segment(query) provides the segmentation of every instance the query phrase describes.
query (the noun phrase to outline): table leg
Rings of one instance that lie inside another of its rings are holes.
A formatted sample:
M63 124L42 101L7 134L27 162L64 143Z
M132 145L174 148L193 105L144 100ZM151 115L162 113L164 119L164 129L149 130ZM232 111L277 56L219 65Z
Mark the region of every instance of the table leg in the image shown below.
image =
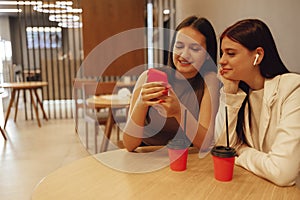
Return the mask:
M18 106L19 98L20 90L15 91L17 92L17 97L15 107L15 109L14 122L16 122L17 115L18 111Z
M5 133L1 126L0 125L0 130L2 134L2 135L4 138L4 140L7 140L7 138Z
M11 97L8 107L8 109L6 113L4 127L3 128L5 129L7 122L11 109L12 106L14 101L15 97L16 90L14 89L12 89Z
M113 115L112 108L109 108L108 114L108 118L106 123L104 136L103 137L101 146L100 151L100 153L103 152L107 151L108 146L108 142L109 142L112 130L112 127L114 123L114 119Z
M37 101L41 108L43 114L43 118L47 121L48 120L47 116L43 107L43 105L37 93L37 89L34 89L34 93L36 97Z
M95 121L95 128L94 126L95 130L95 134L94 138L95 142L94 140L95 151L95 155L97 153L98 149L97 141L97 137L99 132L99 125L97 121Z
M25 120L28 120L27 111L27 107L26 94L26 89L23 89L23 92L24 104L25 118Z
M39 119L37 105L35 103L32 92L32 89L28 90L30 91L31 105L32 103L35 112L38 124L39 127L41 127L41 124Z
M72 91L75 91L73 92L74 94L75 108L75 117L74 115L75 119L75 130L78 135L78 108L79 110L78 105L78 90L76 88Z

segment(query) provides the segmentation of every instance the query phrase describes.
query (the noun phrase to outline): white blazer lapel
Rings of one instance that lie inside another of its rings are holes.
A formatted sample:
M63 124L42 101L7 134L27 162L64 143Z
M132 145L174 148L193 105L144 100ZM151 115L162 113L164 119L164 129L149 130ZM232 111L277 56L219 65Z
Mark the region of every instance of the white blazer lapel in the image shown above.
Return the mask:
M277 95L278 87L280 80L280 76L275 76L277 77L273 78L272 83L270 83L270 79L266 79L265 81L264 88L264 94L263 101L262 110L260 118L260 124L259 131L260 129L259 138L259 148L262 149L263 147L263 143L267 129L268 129L270 121L270 118L272 106Z
M250 120L245 120L245 130L246 128L245 133L245 135L250 146L253 147L254 147L253 141L251 135L251 131L249 121ZM245 119L247 119L248 115L249 117L248 109L249 111L248 106L249 106L248 103L245 105L245 112L246 110L245 115Z

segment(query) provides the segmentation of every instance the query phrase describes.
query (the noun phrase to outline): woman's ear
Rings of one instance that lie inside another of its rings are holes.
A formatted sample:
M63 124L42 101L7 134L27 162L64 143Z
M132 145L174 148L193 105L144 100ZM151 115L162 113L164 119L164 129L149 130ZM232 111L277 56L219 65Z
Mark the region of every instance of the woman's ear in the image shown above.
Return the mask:
M253 66L256 66L259 56L258 52L255 56L255 59L253 63Z
M261 62L264 56L264 49L261 47L257 47L255 51L256 51L255 59L253 65L256 66L254 65L259 65Z

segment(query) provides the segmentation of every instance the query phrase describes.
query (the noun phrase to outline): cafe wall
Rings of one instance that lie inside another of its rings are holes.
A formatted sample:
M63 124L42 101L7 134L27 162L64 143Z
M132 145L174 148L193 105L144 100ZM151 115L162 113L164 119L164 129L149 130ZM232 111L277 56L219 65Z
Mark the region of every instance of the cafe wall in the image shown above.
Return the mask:
M145 49L132 51L120 56L116 59L108 66L103 66L104 61L98 61L98 59L106 59L117 52L119 48L118 45L131 45L131 43L145 42L146 34L136 35L132 41L124 39L118 44L113 43L109 48L104 51L99 51L95 53L97 61L90 62L89 55L99 44L110 39L117 34L136 28L140 28L145 26L145 0L100 0L82 0L81 4L83 9L83 46L85 59L84 64L84 76L90 76L97 75L103 68L107 68L102 75L109 76L118 76L122 75L131 69L145 63Z
M290 71L295 71L300 73L300 57L298 51L300 45L300 41L298 38L300 34L300 28L299 24L300 18L300 11L299 13L300 4L300 0L284 0L286 1L278 0L228 0L224 1L216 0L188 0L190 1L182 0L176 0L176 21L177 23L187 16L194 14L208 18L212 23L215 28L217 36L218 37L226 27L241 19L248 18L258 18L264 21L269 27L273 35L282 59Z
M9 70L9 66L11 66L12 60L11 62L11 57L12 51L11 53L11 48L7 48L7 46L10 46L11 42L9 26L9 18L6 16L0 16L0 25L1 23L0 30L0 83L7 81L10 77ZM4 89L0 88L0 91L3 92L3 90Z
M1 35L0 45L2 48L3 40L9 41L11 45L5 47L5 51L10 50L11 58L8 62L0 62L0 83L2 79L6 82L17 81L27 81L25 80L35 81L40 80L48 82L48 86L42 89L41 95L44 101L46 111L49 119L54 118L69 118L73 116L72 110L73 86L73 80L76 76L77 72L80 67L83 57L81 27L79 22L81 22L80 0L73 0L73 5L68 8L68 13L72 11L73 15L72 21L68 20L70 23L60 23L61 18L66 18L60 13L65 13L67 8L62 7L62 10L58 10L58 7L48 9L44 7L43 12L37 11L33 5L19 5L23 12L19 13L1 14L0 21L0 37ZM24 104L25 114L28 109L32 109L29 104ZM43 5L48 5L49 0L42 0ZM8 98L2 100L5 103L10 99ZM3 60L3 54L1 50L1 60ZM6 90L10 94L8 88ZM24 95L24 92L19 95Z
M6 16L0 16L0 25L1 23L0 30L0 37L1 39L10 41L9 23L9 18Z

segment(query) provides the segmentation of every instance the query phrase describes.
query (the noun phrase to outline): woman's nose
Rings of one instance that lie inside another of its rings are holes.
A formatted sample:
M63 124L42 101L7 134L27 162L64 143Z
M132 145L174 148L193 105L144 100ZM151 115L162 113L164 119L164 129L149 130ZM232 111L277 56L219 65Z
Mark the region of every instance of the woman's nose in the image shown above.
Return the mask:
M190 56L190 53L188 48L184 48L182 51L181 56L182 57L186 59Z
M222 55L219 61L219 64L222 66L226 64L226 62L224 56L225 55Z

